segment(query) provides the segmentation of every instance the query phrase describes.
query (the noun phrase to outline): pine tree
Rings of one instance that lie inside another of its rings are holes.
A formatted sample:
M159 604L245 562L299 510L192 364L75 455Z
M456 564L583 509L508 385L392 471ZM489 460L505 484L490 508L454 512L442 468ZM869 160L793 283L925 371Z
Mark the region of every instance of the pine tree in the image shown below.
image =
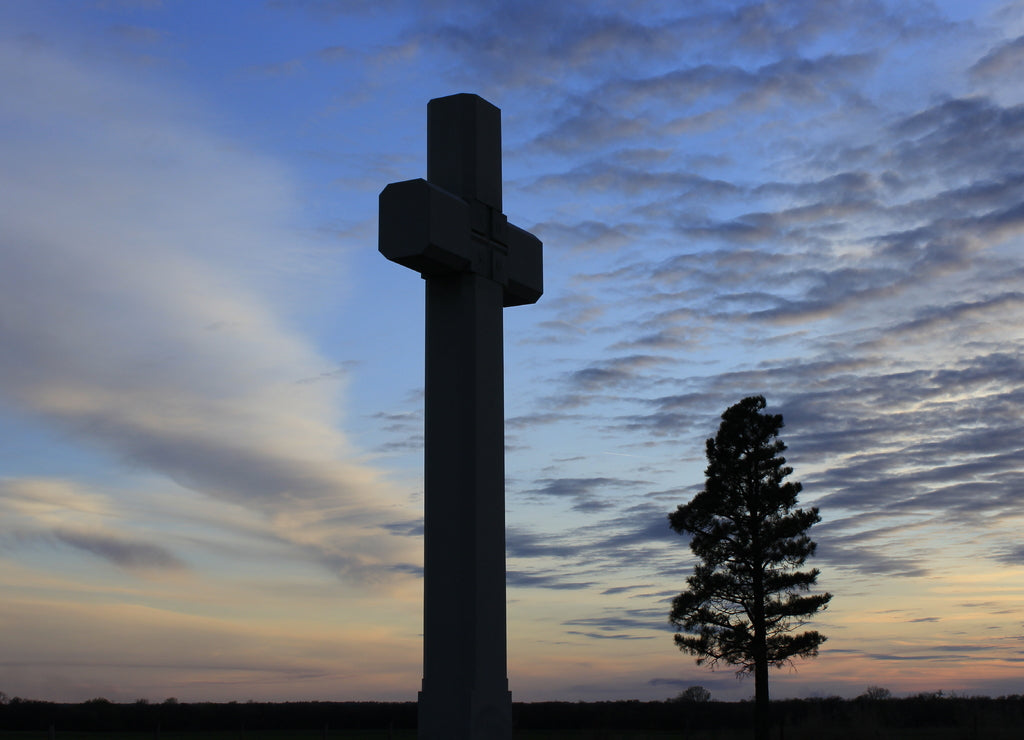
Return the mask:
M792 473L781 453L787 448L777 435L783 424L782 416L762 413L766 403L762 396L747 397L724 412L716 437L706 440L707 465L704 490L669 515L670 526L678 533L691 535L690 548L699 560L684 592L673 599L669 620L679 630L673 639L680 650L697 656L697 665L722 663L738 666L737 675L753 673L755 680L755 722L757 738L766 738L769 730L769 668L787 665L794 657L813 658L826 638L816 631L797 631L832 599L831 593L810 594L820 570L798 570L817 548L806 531L820 520L817 508L794 509L802 484L783 480Z

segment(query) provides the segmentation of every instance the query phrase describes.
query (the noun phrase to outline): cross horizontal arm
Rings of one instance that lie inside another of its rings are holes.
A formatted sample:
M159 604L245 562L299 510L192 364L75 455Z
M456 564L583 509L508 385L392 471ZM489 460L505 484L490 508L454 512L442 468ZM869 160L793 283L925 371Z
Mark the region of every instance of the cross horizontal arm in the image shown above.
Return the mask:
M386 258L421 273L424 277L470 270L473 249L470 226L470 207L465 201L422 179L416 179L388 184L379 196L379 250Z
M509 234L508 239L509 248L507 258L507 282L505 283L504 302L505 307L537 303L543 292L542 242L535 235L508 223Z
M419 179L389 184L381 193L379 200L379 251L389 259L419 272L426 277L473 271L503 285L503 306L534 304L543 292L542 243L537 237L509 223L503 215L477 202L468 203L461 198L425 180Z

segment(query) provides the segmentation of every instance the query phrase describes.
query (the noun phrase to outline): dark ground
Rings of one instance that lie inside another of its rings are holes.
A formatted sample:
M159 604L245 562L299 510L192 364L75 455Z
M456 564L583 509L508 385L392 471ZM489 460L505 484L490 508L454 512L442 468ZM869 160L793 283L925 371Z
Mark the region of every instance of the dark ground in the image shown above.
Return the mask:
M415 736L416 707L414 703L340 702L114 704L101 698L80 704L63 704L15 699L0 706L0 740L154 740L412 740ZM818 699L774 702L774 736L783 740L954 739L1018 740L1024 736L1024 697L982 698L926 696L903 699L866 700ZM618 702L548 702L515 704L516 738L535 740L574 738L578 740L628 740L682 738L689 740L730 740L751 737L752 703L622 701Z

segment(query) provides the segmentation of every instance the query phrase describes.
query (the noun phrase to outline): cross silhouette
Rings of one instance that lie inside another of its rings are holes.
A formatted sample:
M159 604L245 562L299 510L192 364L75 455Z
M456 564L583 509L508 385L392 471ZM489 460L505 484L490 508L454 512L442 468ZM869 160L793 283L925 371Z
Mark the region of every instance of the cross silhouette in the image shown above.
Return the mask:
M511 738L512 718L507 676L505 586L503 348L502 307L535 303L542 293L542 244L535 236L511 224L502 212L500 110L476 95L458 94L428 102L428 178L389 184L379 197L379 249L387 258L419 272L426 282L424 506L425 514L423 682L418 704L418 737L422 740L489 740Z

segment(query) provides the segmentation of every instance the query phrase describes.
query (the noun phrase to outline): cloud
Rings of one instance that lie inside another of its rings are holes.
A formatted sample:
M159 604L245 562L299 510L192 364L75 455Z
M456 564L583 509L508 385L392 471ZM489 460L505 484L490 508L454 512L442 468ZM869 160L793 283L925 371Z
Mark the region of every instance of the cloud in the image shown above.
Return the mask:
M594 581L565 581L562 576L550 573L529 572L510 570L506 572L506 585L511 588L540 588L556 590L580 590L589 588L594 585Z
M778 66L788 68L768 76L770 85L781 86L775 78L802 73L797 51L834 32L875 44L932 33L949 26L935 14L888 9L878 4L849 3L788 7L784 13L768 12L757 3L735 2L630 12L615 3L567 2L552 4L531 0L512 7L500 2L475 6L475 12L460 12L449 3L434 4L417 13L404 41L442 50L460 65L454 81L477 79L504 90L530 89L537 94L561 84L577 90L579 84L613 74L634 75L667 68L680 56L681 38L690 57L743 61L781 57ZM327 7L331 4L319 2L312 7Z
M385 524L383 528L404 536L421 537L424 532L424 521L421 517L410 521L396 522Z
M575 557L581 553L583 546L578 542L571 542L563 537L554 537L531 532L519 526L509 525L506 531L506 549L507 557L511 559L540 558L556 558L563 559Z
M946 176L965 175L985 177L995 173L1019 171L1022 155L1019 144L1024 134L1020 126L1024 105L1004 106L983 96L963 98L952 98L931 106L896 123L892 128L897 140L888 161L904 172L915 172L918 176L936 174ZM962 137L979 135L979 147L969 147Z
M736 387L769 394L788 422L783 434L806 492L829 520L815 529L820 562L866 573L920 577L931 572L926 552L909 552L884 542L894 530L873 528L865 517L843 517L841 509L878 518L916 516L918 522L945 520L945 526L965 526L974 521L998 528L1009 539L1016 510L1014 496L1021 479L1015 460L1019 460L1019 390L1012 379L1024 375L1015 351L973 354L984 347L986 333L1007 350L1014 346L1014 320L1005 313L1019 307L1014 293L949 305L948 309L925 304L919 320L913 317L892 326L893 336L906 336L898 347L928 345L930 327L936 328L935 348L961 357L943 367L931 367L923 355L902 357L887 344L844 345L842 354L773 362L745 371L667 381L685 392L633 401L649 405L651 412L609 420L609 428L694 439L693 450L714 430L720 410L743 395ZM972 326L977 346L953 349L944 341L950 326ZM644 513L647 528L634 529L629 536L654 543L663 514ZM629 531L623 522L607 527L625 534ZM906 527L902 542L913 540L913 530ZM1009 333L991 333L993 321ZM891 329L883 327L875 336L881 341ZM805 464L817 469L810 477L803 472ZM905 323L915 323L915 330L898 330ZM1010 547L997 556L1012 559ZM655 567L659 558L643 561Z
M630 489L645 483L645 481L625 480L603 477L593 477L589 478L555 478L541 479L535 482L542 485L538 488L531 489L525 492L535 496L560 498L571 500L573 510L587 513L591 513L610 508L615 504L598 495L598 491L610 489Z
M910 656L902 655L879 654L875 653L873 654L865 654L866 657L872 660L891 662L914 662L918 661L925 662L944 660L949 659L945 656L927 655Z
M644 229L641 224L633 223L609 224L599 221L590 220L579 223L569 224L554 222L546 222L538 224L531 229L543 242L561 250L612 251L628 245L643 235ZM600 307L591 295L591 307L596 310Z
M180 560L164 548L148 543L128 540L120 537L107 534L68 530L57 530L55 534L56 538L66 544L105 559L117 565L128 569L155 570L178 570L184 567Z
M1024 545L1013 545L1001 548L994 555L997 560L1005 564L1015 566L1024 564Z
M257 508L281 537L337 563L339 549L357 553L339 567L341 577L372 580L395 558L413 557L401 539L389 538L379 525L390 521L384 504L402 499L379 471L359 461L360 454L339 429L340 388L295 382L330 371L329 365L278 317L281 278L302 276L295 235L284 226L295 199L287 175L279 166L226 144L186 120L187 103L142 88L42 47L0 45L0 71L7 94L0 104L10 123L2 147L6 165L0 177L0 244L6 260L0 279L0 340L6 349L0 361L0 396L20 412L64 433L67 439L123 465L151 471L204 494ZM162 555L133 546L133 538L105 539L79 533L64 533L63 541L120 563L161 562Z
M608 522L604 528L608 534L601 540L601 550L618 553L625 549L656 543L675 545L680 542L679 536L670 528L667 521L668 509L660 503L642 503L632 505ZM623 554L623 559L629 559Z
M698 197L704 193L737 189L730 183L712 180L694 173L675 170L655 170L597 159L576 166L565 172L541 175L532 186L544 190L577 194L588 193L592 197L609 194L636 196L672 192L677 198L681 192L691 197ZM599 227L590 221L585 227L582 239L586 239L586 231L594 232Z
M506 418L505 425L507 430L517 430L534 428L541 425L550 424L558 422L573 421L578 421L584 419L582 415L553 412L541 412Z
M22 479L0 479L0 511L3 521L0 525L0 543L4 543L6 549L17 549L40 544L61 545L94 555L115 565L141 575L151 575L184 571L187 567L171 549L160 542L160 538L150 534L148 540L124 535L117 530L123 523L118 515L116 503L108 496L84 489L71 481L50 478Z
M650 588L652 584L644 584L640 585L634 585L620 586L608 588L602 591L602 595L615 595L645 588Z
M581 636L593 639L631 640L646 640L655 639L655 636L646 636L623 634L615 634L596 632L586 632L571 630L566 632L566 634Z
M1014 76L1020 69L1024 68L1024 36L1020 36L995 47L973 65L968 71L976 80L1004 79Z
M724 94L734 96L729 102L740 111L761 108L767 105L823 102L844 90L846 82L871 70L879 62L875 54L828 54L815 58L785 58L750 69L735 65L703 64L675 69L660 75L631 79L619 79L603 85L592 97L612 102L619 109L642 109L656 101L672 100L675 106L689 106L700 100Z
M971 273L1006 281L1006 264L1001 264L1000 246L1022 234L1020 153L1024 148L1018 124L1019 110L981 98L944 101L904 117L874 142L837 162L852 168L806 181L775 181L749 186L730 185L731 189L704 189L696 198L703 204L728 204L735 200L761 200L765 208L724 218L709 217L722 206L675 214L674 231L696 247L664 258L631 263L609 272L582 276L597 289L614 282L618 295L629 294L648 303L672 302L673 308L625 325L637 331L613 346L617 348L690 348L710 331L750 319L789 327L807 321L819 321L912 297L925 284ZM596 162L541 182L599 192L611 185L627 194L646 193L648 202L670 201L670 192L714 181L680 172L629 172L616 165ZM966 132L989 131L979 150L965 147ZM914 191L909 191L894 172L915 174ZM872 232L855 226L859 223L878 224ZM650 223L636 227L655 237Z
M546 532L518 523L509 527L506 538L506 549L511 571L516 573L516 584L529 587L588 589L602 584L601 595L612 596L651 588L646 579L637 586L637 579L658 578L680 580L689 572L691 560L686 544L667 526L667 507L657 503L637 503L635 494L617 497L595 511L608 513L599 520ZM650 610L624 609L608 617L609 623L619 618L650 618ZM664 599L667 592L647 593L633 594L638 599ZM558 482L570 492L578 491L579 483L571 480ZM523 560L531 560L531 572L519 571ZM607 584L623 581L632 584L611 587ZM605 485L586 481L584 487ZM643 480L634 483L642 491ZM621 481L626 486L633 482Z
M613 633L619 636L623 631L634 630L644 630L673 631L668 623L668 609L630 609L622 610L605 608L602 616L576 618L564 621L563 626L575 626L590 627L598 630L602 634Z
M754 355L742 368L713 373L669 374L655 366L640 383L629 382L635 413L609 418L605 429L670 441L681 436L698 442L714 430L714 413L748 393L766 393L784 412L794 462L828 468L804 479L806 490L831 518L841 519L838 508L897 516L919 511L919 521L945 520L951 525L1001 520L1000 537L1009 538L1019 455L1019 368L1020 266L1011 256L1021 238L1019 160L1024 147L1016 109L982 97L939 101L902 116L861 147L848 149L826 163L806 168L814 177L768 180L734 189L759 205L727 218L688 217L673 224L689 244L580 277L597 290L614 285L617 296L631 295L646 309L619 323L615 350L656 347L668 357L674 351L720 353L712 338L725 337ZM926 553L900 554L882 544L881 530L858 544L840 539L841 529L822 531L821 561L862 571L917 577L929 572ZM570 376L581 381L611 380L611 366L584 360ZM727 190L702 195L708 215L734 200ZM963 146L968 130L991 133L977 153ZM850 519L843 524L857 533L859 524ZM999 556L1013 558L1008 545Z
M672 362L670 357L647 355L630 355L603 360L588 367L572 372L569 377L569 382L573 390L591 392L625 386L635 387L640 382L639 373L645 369Z

